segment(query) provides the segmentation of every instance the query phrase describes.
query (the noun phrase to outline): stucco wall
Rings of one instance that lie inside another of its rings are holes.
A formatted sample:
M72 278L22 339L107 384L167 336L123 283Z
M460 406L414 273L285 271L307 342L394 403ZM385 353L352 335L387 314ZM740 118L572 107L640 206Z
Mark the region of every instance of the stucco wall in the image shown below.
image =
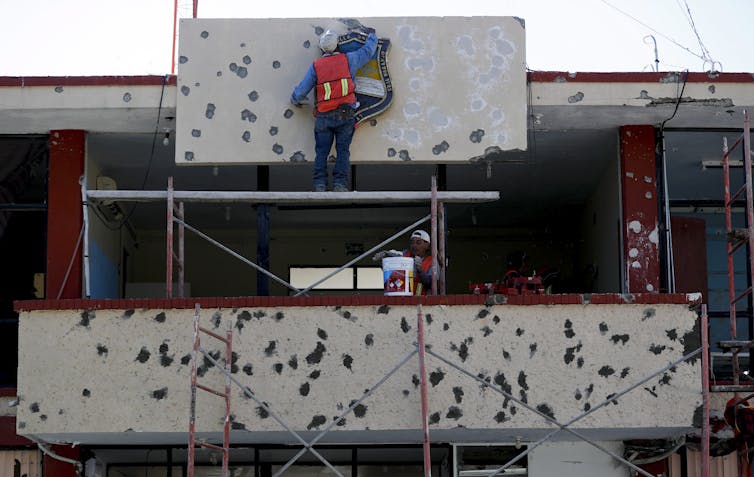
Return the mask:
M431 349L476 375L481 375L563 423L698 347L697 314L685 305L606 305L504 306L489 307L469 306L424 306L428 344ZM18 433L23 434L182 432L187 431L193 310L151 310L37 311L20 313ZM352 307L298 307L201 310L201 325L221 332L229 320L233 325L234 375L296 430L321 430L408 354L416 340L416 307L383 305ZM610 440L640 428L689 428L700 403L700 362L695 360L680 364L617 401L579 421L574 427L610 429ZM432 429L550 429L544 420L434 358L428 357L430 423ZM353 414L347 416L335 430L404 430L421 428L417 358L408 362ZM232 409L234 428L255 431L280 431L279 425L234 386ZM198 431L220 431L223 418L222 400L199 390L197 409ZM204 365L201 382L221 389L223 374ZM203 342L207 350L219 350L221 346L208 337Z
M394 96L388 111L363 123L354 136L351 161L398 163L405 161L445 162L462 161L484 154L487 147L496 146L503 150L526 149L526 116L525 33L522 20L511 17L434 17L399 18L358 18L362 24L375 28L379 38L390 38L391 46L387 59ZM334 19L187 19L181 21L178 77L176 162L192 164L310 162L314 161L313 119L310 105L298 109L289 103L291 93L313 61L319 57L318 36L327 29L347 34L347 27Z

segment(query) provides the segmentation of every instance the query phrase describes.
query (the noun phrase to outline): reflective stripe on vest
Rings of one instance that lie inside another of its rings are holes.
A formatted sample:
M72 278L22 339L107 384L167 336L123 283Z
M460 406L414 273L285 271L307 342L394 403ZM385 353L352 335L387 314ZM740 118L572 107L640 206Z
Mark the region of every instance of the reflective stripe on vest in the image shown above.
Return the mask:
M340 104L352 104L356 102L356 98L354 93L355 85L351 77L347 57L343 54L335 54L320 58L314 62L314 66L317 79L316 92L317 112L325 112L335 110Z

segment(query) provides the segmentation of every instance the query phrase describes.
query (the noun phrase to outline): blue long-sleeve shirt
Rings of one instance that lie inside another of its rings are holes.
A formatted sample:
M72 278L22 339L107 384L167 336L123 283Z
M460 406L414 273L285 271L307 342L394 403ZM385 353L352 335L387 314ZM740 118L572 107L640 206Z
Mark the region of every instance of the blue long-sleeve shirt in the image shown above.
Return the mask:
M352 79L355 79L356 72L369 61L376 51L378 38L374 33L370 33L367 38L365 43L362 47L355 51L346 53L350 72ZM294 89L290 100L292 104L299 105L307 99L307 95L317 83L316 71L313 62L309 67L303 79ZM322 56L329 56L328 53Z

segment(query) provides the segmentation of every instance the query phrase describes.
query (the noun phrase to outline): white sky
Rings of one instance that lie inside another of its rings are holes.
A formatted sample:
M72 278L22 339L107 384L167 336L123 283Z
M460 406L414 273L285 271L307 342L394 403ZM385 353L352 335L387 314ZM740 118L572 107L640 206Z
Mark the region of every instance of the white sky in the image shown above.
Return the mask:
M712 68L701 59L702 50L688 20L686 6L690 8L699 35L716 67L725 72L754 72L754 0L368 0L335 0L319 1L289 0L199 0L199 18L345 17L396 16L518 16L526 20L526 54L528 67L533 70L586 71L648 71L654 67L654 48L647 35L653 34L657 41L661 71L706 71ZM165 74L171 71L173 0L0 0L0 76L118 75ZM179 0L179 17L191 17L191 0ZM643 26L626 14L647 25Z

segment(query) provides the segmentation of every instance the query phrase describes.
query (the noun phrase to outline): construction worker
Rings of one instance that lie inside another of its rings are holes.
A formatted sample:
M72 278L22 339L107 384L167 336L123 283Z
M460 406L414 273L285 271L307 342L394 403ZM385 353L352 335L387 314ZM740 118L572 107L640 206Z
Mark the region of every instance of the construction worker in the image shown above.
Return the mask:
M355 95L355 73L370 60L376 51L377 39L373 29L367 28L363 31L368 34L365 44L357 50L343 54L337 51L339 39L337 34L329 30L322 34L319 40L319 46L323 56L312 63L303 79L294 89L290 99L292 104L299 106L306 100L309 92L316 86L316 99L314 137L315 135L315 161L313 175L313 191L318 192L326 192L328 180L327 160L334 141L336 145L336 161L333 173L333 192L345 192L349 190L348 185L350 162L350 146L355 128L355 112L359 105Z
M428 295L431 291L433 268L433 260L431 255L430 242L430 236L426 231L419 229L411 233L409 248L401 252L396 250L380 251L371 258L375 261L379 261L386 257L396 256L411 257L414 261L414 295Z

